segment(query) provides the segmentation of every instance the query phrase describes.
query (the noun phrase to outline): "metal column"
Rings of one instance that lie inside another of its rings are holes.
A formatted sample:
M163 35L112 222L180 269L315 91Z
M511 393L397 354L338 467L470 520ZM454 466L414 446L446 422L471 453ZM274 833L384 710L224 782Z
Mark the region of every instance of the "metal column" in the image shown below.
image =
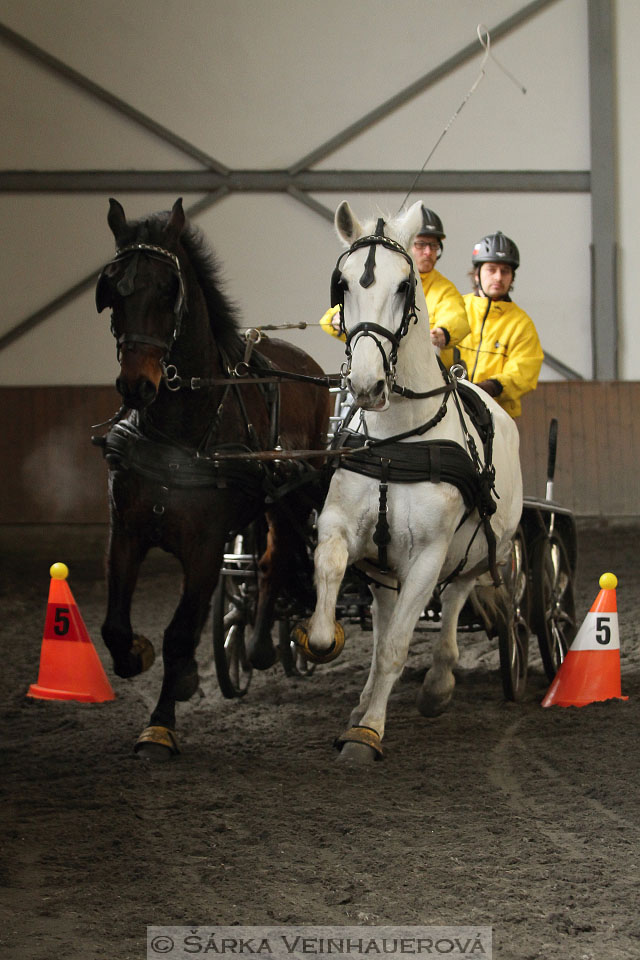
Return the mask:
M588 0L590 127L591 160L592 264L592 312L591 321L593 378L597 380L614 380L618 378L617 239L616 206L616 167L617 151L615 97L613 67L613 43L612 0Z

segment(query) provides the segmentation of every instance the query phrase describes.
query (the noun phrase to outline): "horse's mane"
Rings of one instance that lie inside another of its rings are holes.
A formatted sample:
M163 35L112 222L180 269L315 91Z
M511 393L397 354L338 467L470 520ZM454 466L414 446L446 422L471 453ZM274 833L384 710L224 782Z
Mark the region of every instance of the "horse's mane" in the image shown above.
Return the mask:
M239 329L239 309L225 294L220 265L205 236L199 228L187 221L180 237L180 242L193 270L203 293L207 308L212 332L216 343L226 354L230 361L236 362L242 358L244 348ZM170 216L169 212L162 212L136 224L138 239L143 241L143 233L148 237L144 242L156 243L161 246L164 242L163 231Z

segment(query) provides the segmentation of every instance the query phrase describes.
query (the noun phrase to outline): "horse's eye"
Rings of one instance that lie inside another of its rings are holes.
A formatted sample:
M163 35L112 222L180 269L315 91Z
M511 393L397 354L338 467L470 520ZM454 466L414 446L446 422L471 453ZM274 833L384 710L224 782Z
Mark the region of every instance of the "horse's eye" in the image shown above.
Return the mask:
M338 286L340 290L344 293L348 291L349 289L349 285L347 280L343 277L342 277L338 283Z
M410 288L410 284L408 278L399 283L397 293L403 296L408 292Z

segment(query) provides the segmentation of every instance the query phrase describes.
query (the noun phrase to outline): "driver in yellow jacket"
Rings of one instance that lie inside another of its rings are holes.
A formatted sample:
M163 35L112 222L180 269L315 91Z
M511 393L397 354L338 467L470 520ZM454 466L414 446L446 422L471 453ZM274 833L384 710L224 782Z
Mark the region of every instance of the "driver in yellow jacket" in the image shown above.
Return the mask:
M471 333L458 345L460 357L467 367L468 378L492 396L514 418L521 414L521 397L536 387L544 356L533 321L509 296L516 270L520 263L519 252L514 242L500 232L485 237L475 245L472 256L474 271L474 292L464 296Z
M439 348L441 360L447 368L454 362L453 349L470 331L463 298L454 285L435 268L435 264L442 254L445 235L442 222L438 215L422 204L423 225L421 230L415 237L411 252L419 272L427 305L433 345ZM338 306L329 309L319 321L325 331L344 340L339 331Z

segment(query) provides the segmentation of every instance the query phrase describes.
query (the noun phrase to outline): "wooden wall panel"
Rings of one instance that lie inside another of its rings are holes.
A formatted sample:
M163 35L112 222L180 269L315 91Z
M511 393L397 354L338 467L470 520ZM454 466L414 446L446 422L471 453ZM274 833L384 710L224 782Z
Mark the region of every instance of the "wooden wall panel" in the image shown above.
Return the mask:
M70 387L0 387L3 431L0 436L1 479L0 484L0 523L54 523L69 522L92 523L107 522L106 467L101 450L91 444L92 431L91 426L107 419L120 407L114 387Z
M100 449L91 445L92 425L109 418L119 406L114 387L99 387L0 387L0 401L3 413L0 441L1 470L0 523L107 522L106 467ZM640 515L640 418L635 414L640 408L640 382L598 382L545 382L523 400L523 415L519 421L525 494L544 497L546 484L548 425L554 415L560 423L554 498L580 516L632 517Z
M544 496L547 455L546 451L549 421L554 416L558 419L559 433L554 498L568 507L578 516L634 517L640 515L640 478L638 470L640 459L640 426L636 412L640 407L640 382L565 382L541 383L536 391L524 398L523 415L519 422L525 493L533 495Z

